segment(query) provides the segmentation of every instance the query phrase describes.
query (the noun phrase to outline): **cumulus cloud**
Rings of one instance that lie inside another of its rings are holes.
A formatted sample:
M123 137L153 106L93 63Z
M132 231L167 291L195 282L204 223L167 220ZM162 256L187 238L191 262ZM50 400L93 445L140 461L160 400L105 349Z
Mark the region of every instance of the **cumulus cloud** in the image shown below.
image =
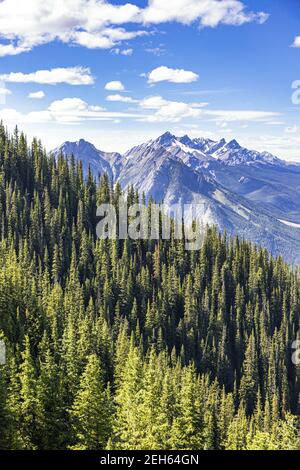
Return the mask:
M169 102L161 97L162 96L156 95L158 96L154 96L143 99L140 103L140 106L146 109L156 109L160 108L168 103Z
M27 123L52 123L68 125L75 125L85 121L113 121L123 119L133 119L139 121L152 123L161 122L170 122L175 123L187 118L198 118L202 116L204 112L202 108L207 103L187 103L167 100L158 95L149 97L139 100L126 96L117 94L108 96L106 101L115 102L136 103L138 105L136 109L129 112L113 111L108 110L98 105L91 105L79 97L73 97L65 98L53 101L47 108L39 111L35 111L23 114L14 109L7 108L0 110L0 118L9 123L20 124Z
M292 47L299 48L300 48L300 36L297 36L297 38L296 36L292 45Z
M50 104L49 108L48 109L53 112L56 113L61 113L78 112L85 111L90 109L93 111L99 111L103 110L103 108L96 106L90 107L85 101L79 98L65 98L61 100L56 100Z
M100 35L96 34L92 34L87 32L81 31L82 32L77 32L72 34L71 36L74 42L79 45L85 47L89 49L94 49L99 48L106 49L112 47L114 43L109 36Z
M54 85L60 83L66 83L72 85L89 85L94 83L94 79L91 74L89 68L87 68L76 66L78 67L60 68L55 68L48 70L40 70L30 73L14 72L0 75L0 79L6 82L23 83L30 83L49 84Z
M195 118L200 116L201 112L199 109L195 109L185 103L181 102L169 102L163 106L153 115L148 117L147 120L149 122L178 122L185 118L190 117Z
M155 95L153 96L147 97L139 102L140 107L146 110L153 110L155 113L142 118L148 122L179 122L186 118L201 118L214 121L222 128L227 128L229 122L240 121L244 122L249 121L261 122L265 123L281 115L281 113L275 112L251 110L213 110L207 109L209 103L205 102L194 102L190 103L166 100L161 95Z
M89 49L107 49L112 48L115 44L148 34L144 31L135 31L129 32L122 28L108 28L98 33L92 33L83 31L71 33L69 37L72 41L81 46L85 47Z
M164 66L160 66L151 71L148 75L148 83L152 84L164 81L175 83L190 83L198 80L199 76L195 73L191 71L187 71L183 69L174 69Z
M128 31L118 26L131 22L140 22L138 15L140 10L136 5L128 3L124 5L113 5L105 0L67 0L63 1L53 0L27 0L23 2L16 0L1 0L0 5L0 25L1 37L11 42L7 44L1 44L0 49L0 55L14 55L31 50L33 47L53 41L57 39L63 42L71 44L78 44L90 48L110 48L122 41L132 39L146 32L143 31Z
M104 88L106 89L104 90L111 91L124 91L125 89L125 88L121 81L111 81L107 83L106 84Z
M18 46L19 45L9 44L0 44L0 57L8 56L12 56L17 55L21 53L30 51L31 49L30 47L26 47L25 44Z
M45 93L42 91L36 91L38 92L33 92L29 93L28 97L34 99L41 99L45 97Z
M140 101L140 106L144 109L155 110L154 114L143 117L142 120L149 122L179 122L185 118L197 118L202 115L202 111L200 108L204 103L200 105L199 103L188 103L173 101L166 100L158 95L146 98Z
M30 112L26 114L23 114L14 109L10 108L4 108L0 110L0 119L5 121L6 124L12 124L14 125L22 123L36 123L40 124L43 123L47 123L51 121L51 117L50 113L46 110L34 112Z
M239 25L255 21L262 24L268 18L268 14L261 12L255 13L247 10L243 1L237 0L148 0L148 4L143 8L138 7L132 1L122 5L116 5L107 0L46 0L28 0L20 2L20 0L1 0L0 5L0 27L1 37L5 42L0 45L0 56L15 55L32 50L34 47L57 40L70 44L76 44L84 47L106 49L119 45L123 41L130 40L147 33L143 30L127 30L122 25L132 24L137 25L146 25L159 24L174 21L184 24L190 24L197 21L201 26L215 27L220 24Z
M254 21L261 23L265 22L269 15L263 12L254 13L246 10L245 5L242 1L236 0L207 0L203 1L195 0L149 0L148 7L141 12L144 22L151 24L158 24L171 21L174 21L185 24L190 24L197 20L202 26L211 27L215 27L220 24L235 25L237 26Z
M119 94L115 94L113 95L108 95L106 98L107 101L114 102L132 103L138 103L138 100L133 99L132 97L124 96L123 96Z
M23 114L14 109L6 108L0 110L0 118L7 123L17 124L24 123L38 123L75 124L87 121L113 121L122 118L139 118L141 113L117 112L111 112L100 106L96 105L90 105L85 101L77 97L65 98L60 100L56 100L51 103L47 109L27 113Z

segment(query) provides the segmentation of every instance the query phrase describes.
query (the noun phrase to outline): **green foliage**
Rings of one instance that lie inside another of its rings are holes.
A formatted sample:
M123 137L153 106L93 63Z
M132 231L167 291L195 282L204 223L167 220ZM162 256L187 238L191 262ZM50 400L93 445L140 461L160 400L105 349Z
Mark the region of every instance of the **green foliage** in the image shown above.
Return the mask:
M110 436L111 432L112 400L110 395L109 388L105 389L103 381L102 372L99 359L95 354L88 356L87 364L80 381L79 388L70 411L73 433L76 444L72 447L73 449L94 450L104 449Z
M16 132L11 138L0 124L0 330L7 346L7 363L0 366L0 449L7 449L278 449L293 449L299 447L299 412L300 368L292 363L290 346L299 335L300 305L300 286L299 273L285 264L281 258L274 259L264 250L239 239L229 239L214 228L207 228L201 249L194 252L185 251L183 243L172 235L171 240L98 240L96 236L96 205L102 202L117 203L122 192L119 186L112 188L106 174L97 183L90 174L84 180L81 164L61 156L56 160L46 155L40 142L34 141L29 149L24 135ZM137 201L139 197L132 187L128 191L128 203Z

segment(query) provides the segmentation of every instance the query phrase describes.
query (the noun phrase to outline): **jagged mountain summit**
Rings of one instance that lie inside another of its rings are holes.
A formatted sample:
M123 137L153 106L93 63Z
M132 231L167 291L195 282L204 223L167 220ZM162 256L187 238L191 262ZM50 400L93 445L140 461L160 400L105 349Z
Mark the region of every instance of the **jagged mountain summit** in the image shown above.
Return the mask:
M141 146L135 147L126 153L129 153L144 146L150 146L155 147L162 146L173 152L180 149L184 152L193 154L202 155L203 161L207 161L214 159L230 165L244 164L248 165L257 164L272 165L285 166L286 162L278 158L267 152L260 152L243 147L234 139L227 143L223 137L220 141L216 141L206 138L196 138L192 139L187 135L181 137L177 137L169 132L167 132L155 140L152 140Z
M157 202L163 201L169 207L175 204L197 204L197 215L204 224L214 224L231 235L238 235L267 248L276 255L281 255L291 263L300 263L300 165L291 164L266 152L259 152L242 147L235 139L228 142L223 139L216 141L203 138L177 137L168 131L158 138L134 147L124 154L103 152L82 139L77 142L66 142L52 152L57 158L61 153L82 160L83 170L86 175L89 165L95 176L105 171L114 182L119 182L124 189L132 185L149 199L151 195Z
M51 153L57 157L61 154L70 157L73 155L76 159L81 161L83 166L83 171L85 175L88 173L88 168L90 167L95 176L99 174L107 173L112 181L115 179L116 175L115 173L122 158L120 154L116 152L104 152L98 149L92 144L81 138L80 140L73 142L66 141L60 146L53 150Z

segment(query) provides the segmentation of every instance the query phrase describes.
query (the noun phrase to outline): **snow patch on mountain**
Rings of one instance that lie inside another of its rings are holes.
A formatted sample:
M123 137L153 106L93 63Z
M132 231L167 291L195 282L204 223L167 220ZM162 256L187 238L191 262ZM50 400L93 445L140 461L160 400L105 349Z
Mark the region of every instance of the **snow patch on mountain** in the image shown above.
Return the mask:
M251 211L241 205L238 205L231 202L226 196L224 192L217 189L212 195L213 199L214 199L224 205L225 205L242 217L248 220L250 219L249 214Z
M216 225L221 231L226 230L229 235L237 235L265 247L276 255L281 255L290 263L300 263L300 230L300 225L287 220L300 220L300 166L288 163L266 152L262 153L244 148L234 139L227 143L224 138L219 141L203 138L178 137L167 131L157 138L136 146L129 150L122 156L115 152L104 152L82 139L76 142L66 142L51 153L57 158L61 153L81 161L85 176L90 168L96 177L101 173L106 172L113 182L119 182L124 190L133 185L148 201L151 197L157 202L164 202L166 209L171 208L175 203L181 206L192 205L185 214L185 220L191 222L196 218L203 224Z

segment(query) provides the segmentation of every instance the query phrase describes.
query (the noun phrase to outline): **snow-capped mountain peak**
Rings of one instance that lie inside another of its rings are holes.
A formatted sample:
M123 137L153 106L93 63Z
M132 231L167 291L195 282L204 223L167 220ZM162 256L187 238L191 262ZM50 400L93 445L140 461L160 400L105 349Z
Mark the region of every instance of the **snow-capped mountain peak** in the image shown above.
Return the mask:
M234 139L227 143L224 138L218 141L207 138L192 138L187 135L177 137L169 131L156 138L132 148L123 155L100 151L92 144L82 139L75 142L66 142L52 152L56 156L62 153L69 156L73 154L76 159L81 160L84 173L90 168L96 177L101 173L107 172L112 181L120 183L124 190L132 185L148 199L152 196L157 202L163 201L168 206L175 204L197 204L198 214L204 224L216 224L221 230L226 229L229 234L237 234L258 244L265 246L275 254L282 254L288 261L300 263L300 165L290 165L267 152L260 152L244 148Z
M159 145L160 145L164 146L169 145L176 140L177 140L176 136L172 134L168 131L166 132L157 138L155 142Z
M239 143L234 139L229 142L230 143L225 144L225 146L229 149L235 150L236 149L240 149L241 147Z
M106 172L112 180L117 176L117 171L122 156L116 152L110 153L99 150L91 143L81 138L77 141L73 142L67 141L55 149L50 153L57 158L61 154L69 157L74 156L76 160L81 160L84 174L87 174L89 166L95 176Z

